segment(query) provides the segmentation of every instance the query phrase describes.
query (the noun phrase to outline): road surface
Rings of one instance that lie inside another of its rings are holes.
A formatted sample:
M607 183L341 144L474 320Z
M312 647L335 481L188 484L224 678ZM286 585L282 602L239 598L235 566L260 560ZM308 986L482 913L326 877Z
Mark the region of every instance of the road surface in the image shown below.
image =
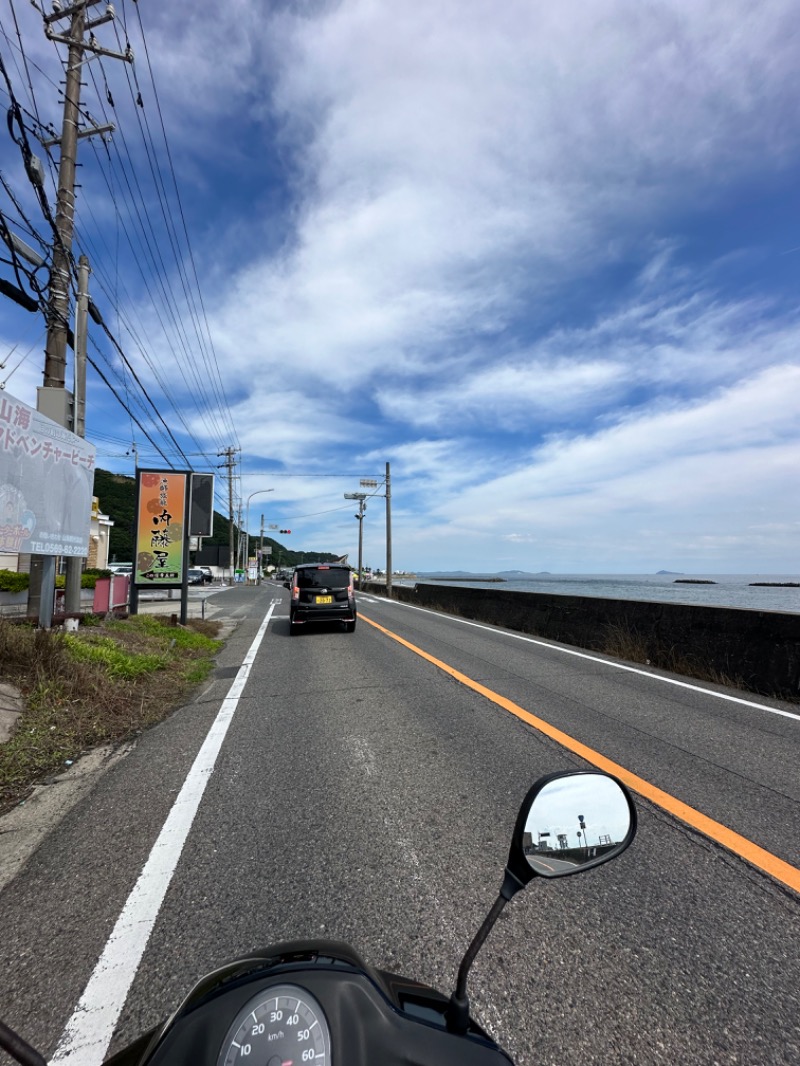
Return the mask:
M800 723L796 707L622 665L610 660L362 594L357 632L320 628L289 638L286 589L270 584L210 594L206 608L239 622L219 658L215 679L195 700L145 735L65 817L0 896L0 1016L50 1057L60 1044L81 999L206 737L226 705L227 727L191 823L120 1005L110 1048L117 1049L171 1009L199 976L233 956L277 940L319 936L348 940L376 966L398 970L450 992L461 955L496 895L519 803L534 779L553 770L585 767L587 752L610 760L652 788L648 798L638 795L639 835L630 850L605 867L561 880L536 881L507 907L477 961L469 982L474 1012L520 1065L613 1063L796 1064L800 1059L800 897L785 880L800 864ZM715 838L717 824L774 859L773 872L752 864ZM677 817L657 801L667 795L707 819L708 834ZM104 1005L126 984L117 976L92 979Z

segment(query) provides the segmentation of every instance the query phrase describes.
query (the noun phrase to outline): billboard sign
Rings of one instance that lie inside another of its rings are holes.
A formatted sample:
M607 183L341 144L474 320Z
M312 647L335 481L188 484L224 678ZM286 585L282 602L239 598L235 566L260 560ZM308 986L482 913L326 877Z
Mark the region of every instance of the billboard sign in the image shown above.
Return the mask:
M95 446L4 391L0 395L0 552L86 557L88 552L92 510L95 461Z
M190 536L201 537L211 537L213 533L213 518L214 474L207 474L191 473L190 478Z
M188 474L171 471L137 470L137 515L135 537L135 558L133 580L137 588L180 587L186 562L184 552L187 486Z

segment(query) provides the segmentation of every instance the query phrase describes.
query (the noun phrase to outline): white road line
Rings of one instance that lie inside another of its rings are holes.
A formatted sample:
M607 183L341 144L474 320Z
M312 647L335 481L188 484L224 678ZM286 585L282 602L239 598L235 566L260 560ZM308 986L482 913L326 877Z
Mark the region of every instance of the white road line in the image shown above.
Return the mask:
M102 1063L199 806L250 671L274 610L271 605L177 797L134 887L129 896L79 1002L65 1029L51 1063L67 1062L72 1066L98 1066Z
M675 679L656 674L644 669L630 666L573 649L492 626L471 621L430 609L424 608L397 600L385 601L451 621L550 649L556 652L598 663L611 668L639 675L660 682L704 694L725 701L760 710L776 715L800 721L800 714L783 710Z

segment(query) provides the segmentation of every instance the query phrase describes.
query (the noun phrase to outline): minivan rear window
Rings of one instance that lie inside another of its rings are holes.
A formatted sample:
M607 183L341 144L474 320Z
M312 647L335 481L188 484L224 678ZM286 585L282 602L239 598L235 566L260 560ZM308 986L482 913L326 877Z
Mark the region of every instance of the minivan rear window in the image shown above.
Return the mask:
M339 567L330 567L323 569L304 569L296 571L297 584L299 588L345 588L350 586L350 570Z

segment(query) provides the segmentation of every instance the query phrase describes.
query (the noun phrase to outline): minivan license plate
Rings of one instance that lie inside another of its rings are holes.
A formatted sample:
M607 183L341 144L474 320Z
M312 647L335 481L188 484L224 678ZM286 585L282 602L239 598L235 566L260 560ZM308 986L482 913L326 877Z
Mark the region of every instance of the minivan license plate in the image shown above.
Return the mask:
M330 604L333 602L333 598L330 594L326 596L316 596L316 604Z

